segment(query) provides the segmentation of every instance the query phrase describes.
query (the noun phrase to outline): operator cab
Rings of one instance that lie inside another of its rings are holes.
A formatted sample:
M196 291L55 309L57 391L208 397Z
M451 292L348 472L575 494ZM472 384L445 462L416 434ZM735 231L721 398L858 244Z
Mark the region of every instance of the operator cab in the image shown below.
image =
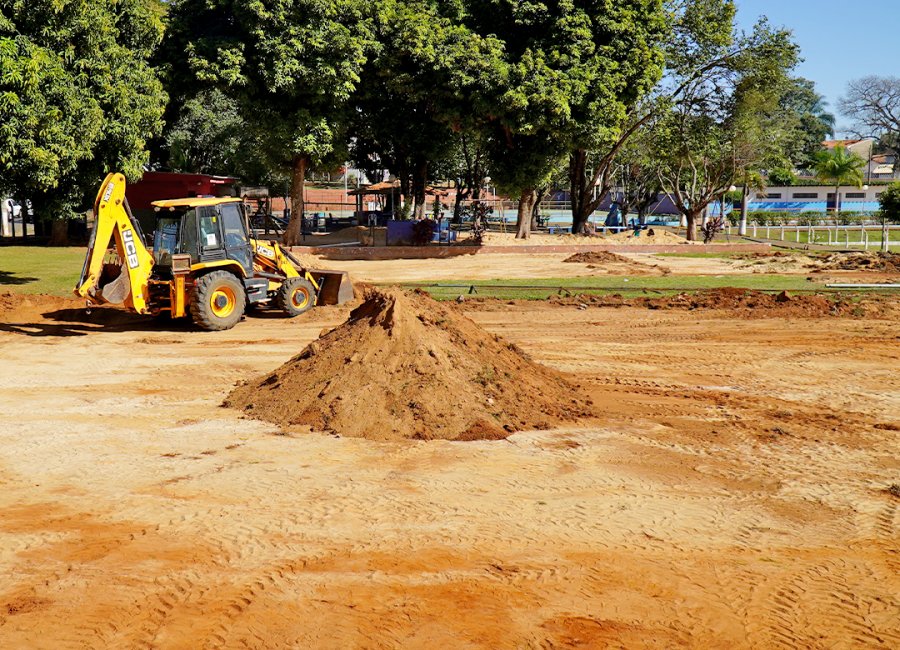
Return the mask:
M171 272L173 255L190 255L190 265L213 262L220 260L234 260L242 266L246 277L253 276L253 251L250 243L248 224L241 199L203 198L183 199L157 201L153 203L158 215L157 227L154 235L153 252L155 264L159 271Z

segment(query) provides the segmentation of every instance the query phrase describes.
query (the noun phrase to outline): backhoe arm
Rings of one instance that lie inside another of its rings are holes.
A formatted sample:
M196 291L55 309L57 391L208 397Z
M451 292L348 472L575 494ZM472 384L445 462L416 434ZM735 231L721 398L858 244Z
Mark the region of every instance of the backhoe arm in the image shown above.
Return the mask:
M80 279L75 288L75 295L86 298L90 304L122 303L140 313L148 313L148 285L154 262L142 239L139 225L131 216L125 196L126 181L124 175L110 173L101 186L94 204L96 219ZM108 250L114 245L118 258L116 265L121 269L116 277L104 271L104 262Z

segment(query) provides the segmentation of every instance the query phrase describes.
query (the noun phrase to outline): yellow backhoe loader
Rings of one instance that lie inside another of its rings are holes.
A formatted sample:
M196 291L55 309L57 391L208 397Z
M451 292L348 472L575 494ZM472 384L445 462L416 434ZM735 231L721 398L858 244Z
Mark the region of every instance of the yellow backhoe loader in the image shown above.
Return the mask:
M140 314L168 315L174 318L190 316L198 326L208 330L225 330L234 326L249 307L273 303L288 315L297 316L317 304L341 304L353 298L353 290L347 273L304 268L290 253L273 241L265 242L253 239L241 199L198 197L157 201L152 204L158 215L152 250L146 247L139 223L132 215L125 196L126 180L122 174L109 174L101 186L94 205L96 219L81 276L75 288L76 295L86 298L88 305L120 304Z

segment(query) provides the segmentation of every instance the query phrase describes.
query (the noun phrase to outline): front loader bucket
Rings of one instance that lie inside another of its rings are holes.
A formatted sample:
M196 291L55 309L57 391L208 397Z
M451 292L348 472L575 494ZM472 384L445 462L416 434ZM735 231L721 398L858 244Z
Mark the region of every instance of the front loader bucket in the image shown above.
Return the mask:
M336 271L317 269L307 269L308 273L313 277L320 288L317 305L339 305L354 300L354 295L353 287L349 275L346 271Z

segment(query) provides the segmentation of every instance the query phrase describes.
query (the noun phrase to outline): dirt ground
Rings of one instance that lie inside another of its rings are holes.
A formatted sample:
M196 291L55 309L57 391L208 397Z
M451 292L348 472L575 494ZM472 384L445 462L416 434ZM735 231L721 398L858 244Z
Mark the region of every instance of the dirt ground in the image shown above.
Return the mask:
M475 280L505 278L556 278L613 275L736 275L758 274L815 275L816 281L857 282L883 282L900 280L900 274L862 269L849 270L837 269L823 258L796 253L747 254L731 258L719 257L669 257L656 254L630 252L616 253L624 262L584 263L565 262L573 253L485 254L461 255L447 258L374 260L330 260L310 255L306 256L318 266L346 270L356 279L372 282L408 282L424 279L439 281L458 279Z
M236 383L271 371L348 314L346 308L320 308L292 321L263 314L217 334L102 318L92 323L55 303L45 317L33 308L9 311L0 326L0 642L2 648L882 648L900 648L900 498L887 490L900 482L900 330L894 317L769 318L749 320L729 311L587 307L534 303L480 305L467 315L546 365L575 376L603 413L597 420L548 431L521 432L501 441L383 443L317 434L291 434L219 405Z

